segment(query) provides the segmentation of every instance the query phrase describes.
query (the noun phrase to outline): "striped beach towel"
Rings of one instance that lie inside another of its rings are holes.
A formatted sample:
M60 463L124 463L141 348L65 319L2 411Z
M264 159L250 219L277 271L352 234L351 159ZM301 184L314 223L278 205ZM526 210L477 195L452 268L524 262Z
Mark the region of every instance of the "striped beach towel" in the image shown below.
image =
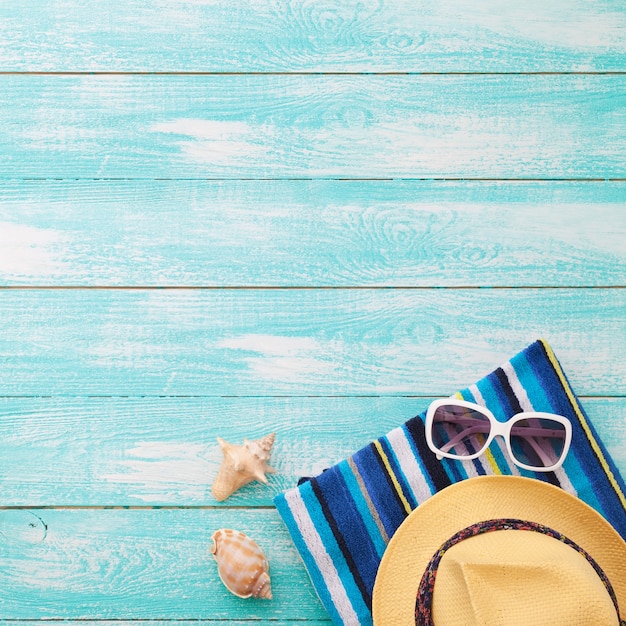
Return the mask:
M277 496L275 503L303 560L318 594L335 624L371 625L372 592L379 563L388 541L412 509L436 492L455 482L477 475L492 474L520 474L551 482L576 495L603 514L626 540L626 489L617 469L571 388L550 346L541 340L532 344L509 361L455 396L488 407L500 421L522 411L546 411L566 416L572 421L573 435L570 451L562 467L554 472L533 472L521 470L510 462L500 438L496 438L486 453L473 461L437 460L427 447L424 434L424 414L418 415L322 473Z

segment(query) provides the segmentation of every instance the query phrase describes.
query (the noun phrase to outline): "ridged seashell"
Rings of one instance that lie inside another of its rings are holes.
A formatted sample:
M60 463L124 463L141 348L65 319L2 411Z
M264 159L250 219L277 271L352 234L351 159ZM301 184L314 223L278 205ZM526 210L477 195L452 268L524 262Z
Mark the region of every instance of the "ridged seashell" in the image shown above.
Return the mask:
M268 599L272 599L269 573L269 565L267 559L256 542L242 532L230 529L219 529L212 536L213 543L211 551L218 564L218 573L222 581L229 591L241 598L246 598L250 597Z
M243 445L233 445L221 438L217 438L223 452L224 457L216 479L212 486L212 492L217 501L223 501L243 486L255 480L267 483L266 473L271 473L276 471L267 464L270 457L270 452L276 435L272 433L260 439L251 441L244 439Z

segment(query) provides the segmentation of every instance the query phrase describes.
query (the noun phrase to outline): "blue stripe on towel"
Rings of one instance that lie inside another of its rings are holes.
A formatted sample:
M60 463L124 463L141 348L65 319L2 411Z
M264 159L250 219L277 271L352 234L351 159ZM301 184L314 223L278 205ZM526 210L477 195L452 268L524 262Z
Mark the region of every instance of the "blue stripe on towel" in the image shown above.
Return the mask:
M283 519L289 530L295 546L302 558L309 575L319 597L335 624L341 624L343 623L335 603L333 601L323 574L306 542L300 529L302 522L298 523L295 518L284 494L279 494L275 499L275 504L279 513Z
M379 515L386 532L390 538L407 515L388 477L375 453L373 446L369 445L359 451L352 457L362 477L370 497Z
M319 481L312 479L312 487L323 509L336 540L344 556L358 588L366 605L371 608L371 597L376 572L380 558L363 520L354 504L354 500L339 468L334 466L320 476ZM332 497L326 497L325 493L332 493Z
M299 487L308 512L322 541L334 563L335 567L341 578L341 584L354 611L357 615L367 614L370 610L363 600L363 596L353 576L350 566L346 561L344 553L335 536L311 483L317 479L312 479Z
M352 501L362 520L367 529L367 534L369 538L374 546L379 559L381 558L386 548L387 543L381 534L379 527L378 527L359 484L348 463L344 461L337 466L341 472L347 487L352 497Z
M626 537L626 525L625 500L626 486L609 454L590 421L574 395L564 374L562 380L550 359L551 348L542 342L537 342L529 348L534 354L528 356L534 371L541 382L555 411L569 418L573 426L573 443L575 453L584 469L587 479L578 490L579 497L592 505L593 499L597 498L601 506L600 511L622 536ZM570 392L575 404L569 398L568 391Z

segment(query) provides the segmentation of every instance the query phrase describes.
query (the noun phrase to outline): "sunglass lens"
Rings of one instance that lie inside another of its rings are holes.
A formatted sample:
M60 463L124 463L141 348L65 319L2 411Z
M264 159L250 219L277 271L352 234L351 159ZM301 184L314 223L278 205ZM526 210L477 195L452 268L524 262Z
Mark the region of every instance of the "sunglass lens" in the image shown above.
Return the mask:
M442 452L448 453L463 458L479 452L484 448L490 431L490 422L487 416L474 409L456 405L444 405L437 408L433 417L432 436L434 446Z
M563 454L566 437L565 426L559 422L548 418L530 418L517 421L512 427L510 439L512 452L517 461L526 465L538 468L549 467L557 463Z

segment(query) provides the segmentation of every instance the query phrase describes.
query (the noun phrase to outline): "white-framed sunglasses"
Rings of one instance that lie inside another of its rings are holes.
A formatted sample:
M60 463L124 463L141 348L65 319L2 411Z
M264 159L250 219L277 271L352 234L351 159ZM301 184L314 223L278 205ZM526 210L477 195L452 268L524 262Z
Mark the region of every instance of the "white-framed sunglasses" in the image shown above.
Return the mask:
M499 435L504 438L508 453L515 464L524 469L535 471L552 471L561 466L568 452L572 436L571 422L564 416L542 412L523 412L515 415L505 422L498 421L489 409L473 403L453 398L434 400L427 409L425 430L427 445L436 455L438 459L447 458L461 460L476 458L485 452L495 437Z

